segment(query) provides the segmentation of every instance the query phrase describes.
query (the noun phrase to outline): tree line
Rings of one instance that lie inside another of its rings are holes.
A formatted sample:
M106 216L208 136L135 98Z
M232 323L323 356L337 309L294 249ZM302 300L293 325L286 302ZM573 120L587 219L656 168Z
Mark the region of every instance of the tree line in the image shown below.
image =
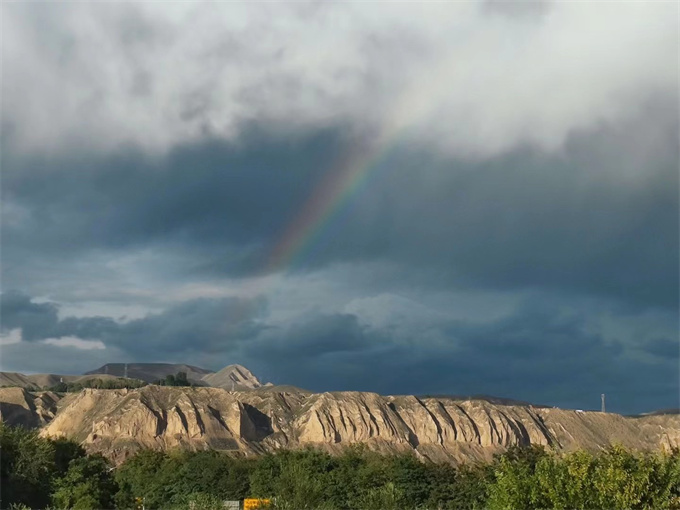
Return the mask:
M192 452L180 450L166 452L142 450L115 469L102 455L88 455L78 444L68 440L42 438L36 432L0 424L1 508L101 509L106 508L129 509L173 509L188 508L209 510L222 508L222 501L254 497L271 499L277 509L362 509L371 510L430 509L583 508L680 509L680 452L644 454L613 446L598 453L581 451L559 454L540 447L513 447L486 463L470 463L458 466L419 461L413 454L384 455L373 452L361 445L350 447L335 457L317 449L287 450L254 458L246 458L213 451Z
M51 391L60 393L71 392L78 392L86 388L101 389L136 389L148 385L148 383L140 379L117 377L119 378L102 378L94 377L74 382L67 382L61 381L53 385L41 387L35 386L24 386L26 390L31 392L44 391ZM194 386L188 379L187 373L181 371L176 374L169 374L164 378L153 381L153 384L163 386L176 386L183 387ZM2 387L17 387L10 385L3 385Z
M138 379L124 378L94 378L73 382L60 382L47 388L47 390L55 392L78 392L86 388L103 389L133 389L142 387L147 385L146 382Z

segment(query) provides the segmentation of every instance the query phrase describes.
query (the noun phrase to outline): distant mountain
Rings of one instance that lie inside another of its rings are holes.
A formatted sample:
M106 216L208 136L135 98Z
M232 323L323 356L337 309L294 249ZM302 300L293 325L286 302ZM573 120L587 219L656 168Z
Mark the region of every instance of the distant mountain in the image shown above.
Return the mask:
M53 386L62 381L68 383L78 382L95 377L101 379L112 379L126 377L152 383L165 378L169 375L175 375L179 372L185 372L189 381L196 386L209 386L232 390L251 390L270 387L270 383L262 384L254 374L244 366L235 364L225 367L217 372L187 364L157 363L109 363L80 375L38 374L28 375L12 372L0 372L0 386L11 387L36 388L44 388Z
M263 384L245 367L234 363L216 372L185 364L153 363L110 363L79 377L48 374L27 375L0 372L0 384L13 387L0 388L0 422L38 428L47 436L64 436L78 440L89 452L102 452L118 464L139 448L165 449L179 447L197 450L209 449L237 451L247 455L315 445L337 453L345 446L361 443L381 452L415 451L418 457L438 461L482 460L513 445L538 444L569 452L577 448L597 450L615 442L640 451L680 448L680 416L672 410L663 410L643 416L625 417L616 414L552 408L511 399L486 396L382 396L374 393L342 392L313 393L294 387ZM134 389L88 389L69 393L26 389L52 386L60 381L69 382L95 378L106 379L124 376L151 382L185 371L195 387L178 387L150 385Z
M212 449L247 455L255 455L287 448L296 449L312 446L339 453L346 446L364 443L367 448L385 453L412 452L420 458L440 462L482 461L514 445L542 445L566 452L584 448L595 452L615 443L640 451L671 450L680 446L680 415L663 415L628 418L612 413L607 413L493 404L485 400L460 400L390 396L356 392L310 393L272 391L270 387L234 392L220 388L200 387L165 387L150 385L141 388L117 390L87 389L77 393L30 392L21 388L0 388L0 422L40 428L42 436L67 437L79 442L90 452L101 452L118 464L143 447L162 450L180 447L192 450Z
M121 377L126 376L126 365L127 367L127 377L138 379L151 383L164 378L168 375L175 375L179 372L186 372L188 380L201 385L203 376L214 373L210 370L185 364L155 363L107 363L101 367L85 373L85 375L102 374L106 374Z
M246 368L238 364L234 364L226 367L217 372L205 375L202 379L208 386L217 387L229 390L255 389L263 386L256 376Z
M33 374L29 375L13 372L0 372L0 387L42 388L49 388L61 382L70 383L82 382L94 378L84 375L71 375L49 374ZM96 379L116 379L117 377L102 373L97 375Z

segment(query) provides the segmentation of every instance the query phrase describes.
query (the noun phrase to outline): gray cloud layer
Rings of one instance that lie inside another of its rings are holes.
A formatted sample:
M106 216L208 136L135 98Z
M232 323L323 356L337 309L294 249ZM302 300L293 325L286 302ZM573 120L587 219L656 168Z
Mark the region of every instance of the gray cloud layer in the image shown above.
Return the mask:
M347 313L307 314L286 325L269 324L261 303L222 299L185 302L162 313L121 324L103 317L57 319L54 303L37 304L18 292L1 295L5 327L22 329L24 342L5 346L3 364L13 366L30 352L24 345L40 338L69 336L102 339L111 351L101 352L98 359L87 354L79 370L86 370L95 361L106 362L112 354L155 361L182 360L219 368L219 359L238 359L278 383L293 384L322 391L340 388L387 393L501 394L505 396L574 407L594 406L600 391L609 394L613 410L624 412L671 405L668 396L679 390L677 376L677 345L672 338L653 338L642 347L663 361L632 356L618 339L608 339L590 325L586 315L540 299L527 300L506 317L482 323L441 318L427 323L427 333L416 326L408 333L397 334L387 325L367 325L356 315ZM73 349L63 348L52 354L58 363L74 363L59 358L73 356ZM432 341L433 330L441 341ZM40 349L55 350L41 343ZM640 377L630 378L631 370Z
M434 158L423 152L404 152L404 147L396 148L336 216L323 225L306 250L292 262L292 269L305 270L343 261L387 260L408 268L405 278L418 282L517 289L539 287L603 294L643 306L659 305L674 309L678 300L678 179L674 135L678 130L675 107L666 112L655 106L633 123L618 126L618 132L576 134L564 154L553 157L525 150L480 163ZM70 258L75 254L94 250L171 249L185 260L184 272L204 277L241 277L259 274L286 228L344 152L351 151L351 141L330 133L285 143L258 133L237 148L216 143L179 149L161 162L152 162L135 153L112 158L76 160L31 160L11 165L4 178L4 201L24 213L4 227L5 264L8 269L45 256ZM654 135L636 135L641 129L653 131Z
M10 5L3 7L2 172L2 369L32 371L82 371L108 361L186 361L215 368L242 361L265 379L317 389L358 389L394 393L486 393L586 408L603 391L617 409L631 412L678 405L679 162L677 16L671 4L589 4L558 2L524 6L493 2L381 6L365 4L202 4ZM325 199L341 205L332 211L321 207L302 237L308 242L284 265L266 265L308 200L319 196L321 183L352 170L341 163L353 159L369 171ZM53 343L60 338L103 342L103 350Z

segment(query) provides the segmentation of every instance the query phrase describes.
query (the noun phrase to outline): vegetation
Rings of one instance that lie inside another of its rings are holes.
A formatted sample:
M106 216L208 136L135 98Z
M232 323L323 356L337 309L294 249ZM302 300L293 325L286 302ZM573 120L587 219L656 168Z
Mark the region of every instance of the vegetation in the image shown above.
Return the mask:
M680 509L680 453L637 454L616 446L595 455L583 451L559 455L539 447L513 448L486 464L470 464L459 467L420 461L410 454L387 456L371 452L361 446L351 447L336 457L317 450L283 451L253 459L230 456L213 451L142 451L115 469L100 455L86 455L81 447L71 441L40 438L36 432L0 425L1 467L0 508L62 508L87 509L109 508L132 509L144 504L145 509L173 508L218 509L222 500L241 500L247 497L271 498L277 508L294 509L427 509L584 508Z
M48 388L49 391L60 392L78 392L85 388L106 389L122 389L126 388L130 389L139 388L147 385L147 383L141 380L126 378L94 378L73 382L60 382Z
M164 386L192 386L187 377L187 373L180 371L175 375L169 374L163 379L158 380L154 382L154 384Z

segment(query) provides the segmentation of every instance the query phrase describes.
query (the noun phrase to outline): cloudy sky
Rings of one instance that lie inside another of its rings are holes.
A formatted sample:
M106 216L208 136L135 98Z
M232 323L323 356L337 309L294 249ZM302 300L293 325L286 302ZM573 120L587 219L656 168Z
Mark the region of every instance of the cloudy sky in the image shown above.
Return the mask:
M678 332L679 185L678 172L678 16L675 2L520 3L472 2L440 3L20 3L2 4L2 316L0 369L25 372L79 373L108 362L184 362L216 370L230 363L243 363L263 380L321 391L342 389L415 394L488 394L582 409L597 408L603 392L612 411L631 413L678 406L680 380Z

